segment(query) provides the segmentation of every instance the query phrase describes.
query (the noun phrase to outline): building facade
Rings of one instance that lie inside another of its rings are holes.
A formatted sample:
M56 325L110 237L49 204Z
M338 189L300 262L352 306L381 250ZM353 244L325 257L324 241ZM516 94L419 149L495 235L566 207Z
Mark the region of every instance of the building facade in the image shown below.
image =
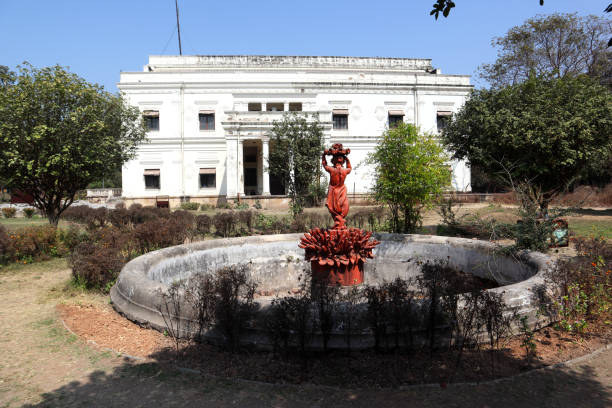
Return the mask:
M270 149L270 131L274 122L288 112L301 112L317 118L322 125L326 147L339 142L350 148L353 171L345 181L351 196L358 197L368 193L372 185L372 170L363 162L385 129L399 121L416 124L424 132L436 133L450 115L461 107L472 88L467 75L445 75L433 68L429 59L282 56L150 56L142 72L122 72L118 86L132 104L140 109L147 125L149 142L141 146L135 159L125 164L123 171L123 197L129 202L152 204L166 200L173 206L182 201L210 202L238 198L257 198L265 205L282 204L283 188L275 177L267 172L267 160ZM453 190L470 191L470 173L464 162L452 162Z

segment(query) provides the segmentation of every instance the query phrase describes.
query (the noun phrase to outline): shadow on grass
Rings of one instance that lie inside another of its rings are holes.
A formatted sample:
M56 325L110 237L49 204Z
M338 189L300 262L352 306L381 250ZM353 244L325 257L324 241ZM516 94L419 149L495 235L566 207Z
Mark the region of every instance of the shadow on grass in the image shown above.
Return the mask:
M585 209L578 209L571 211L574 213L579 215L598 216L612 216L612 209L603 209L599 210L595 209L583 208Z
M560 368L532 371L519 376L477 385L459 384L446 387L434 386L419 386L383 389L369 388L329 387L310 385L269 384L225 379L182 373L165 364L153 363L134 363L125 360L110 373L99 371L91 373L87 379L81 382L72 382L44 395L41 402L26 407L73 407L78 406L95 407L188 406L293 407L329 406L338 407L370 407L383 405L387 407L489 406L504 407L538 406L603 408L612 406L612 391L608 384L602 383L592 364L569 368ZM342 384L342 373L338 373L338 382ZM164 356L157 357L170 358L171 352Z

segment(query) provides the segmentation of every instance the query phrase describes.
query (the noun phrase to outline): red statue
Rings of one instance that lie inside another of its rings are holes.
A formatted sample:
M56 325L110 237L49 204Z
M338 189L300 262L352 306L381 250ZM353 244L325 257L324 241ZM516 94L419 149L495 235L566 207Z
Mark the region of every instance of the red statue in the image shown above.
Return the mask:
M347 196L347 189L344 183L347 175L351 172L352 168L349 160L347 156L350 152L350 149L343 149L342 144L334 144L331 149L325 149L322 158L322 164L324 168L330 175L330 179L327 200L325 204L334 220L334 229L345 229L345 218L349 211L349 204ZM333 167L328 166L326 156L333 155L332 161ZM346 162L346 168L342 167L344 162Z
M322 164L324 168L330 175L330 181L326 206L334 220L334 226L330 229L313 228L303 236L299 246L305 250L305 258L311 262L311 269L313 282L324 282L327 284L349 286L363 283L363 265L367 258L373 258L373 248L380 243L375 240L370 240L372 233L356 228L346 228L345 219L349 211L349 205L346 186L344 184L346 177L352 170L350 162L346 156L350 153L350 149L344 149L342 144L335 144L329 149L325 149L322 158ZM333 167L327 165L326 155L333 155L332 161ZM342 166L346 162L346 168Z

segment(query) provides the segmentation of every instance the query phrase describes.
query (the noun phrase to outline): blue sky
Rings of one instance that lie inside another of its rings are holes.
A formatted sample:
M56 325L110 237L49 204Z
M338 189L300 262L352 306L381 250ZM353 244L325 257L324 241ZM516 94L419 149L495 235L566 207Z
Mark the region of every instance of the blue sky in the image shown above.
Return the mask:
M549 14L555 12L576 12L582 15L593 14L601 16L610 0L546 0L542 8L537 0L455 0L457 5L449 18L436 20L428 14L435 0L373 1L267 1L221 1L179 0L183 54L242 54L370 56L428 58L445 73L474 75L478 65L494 60L496 53L490 42L493 37L502 35L510 28L537 14ZM148 55L178 54L174 0L37 0L0 0L0 64L14 68L23 61L28 61L37 67L60 64L90 81L101 84L115 93L120 71L139 71L147 61ZM472 83L483 85L475 76Z

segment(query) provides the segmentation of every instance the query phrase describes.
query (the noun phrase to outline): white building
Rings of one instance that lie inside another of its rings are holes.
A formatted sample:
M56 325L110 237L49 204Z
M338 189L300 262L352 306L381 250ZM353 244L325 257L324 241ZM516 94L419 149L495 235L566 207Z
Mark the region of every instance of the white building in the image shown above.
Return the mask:
M446 75L433 68L429 59L283 56L150 56L142 72L122 72L118 86L131 103L142 111L149 128L148 137L150 141L140 147L137 157L123 167L123 195L126 200L146 204L169 199L172 207L181 201L214 202L239 196L246 199L257 197L264 206L279 204L282 187L267 172L266 166L269 149L269 132L273 123L288 111L300 111L316 114L323 127L326 146L340 142L351 149L350 157L354 170L345 181L352 199L368 192L372 184L371 169L361 164L389 123L399 120L416 124L422 131L435 133L449 115L459 109L472 88L467 75ZM453 188L458 191L470 190L470 173L464 162L451 163L453 171Z

